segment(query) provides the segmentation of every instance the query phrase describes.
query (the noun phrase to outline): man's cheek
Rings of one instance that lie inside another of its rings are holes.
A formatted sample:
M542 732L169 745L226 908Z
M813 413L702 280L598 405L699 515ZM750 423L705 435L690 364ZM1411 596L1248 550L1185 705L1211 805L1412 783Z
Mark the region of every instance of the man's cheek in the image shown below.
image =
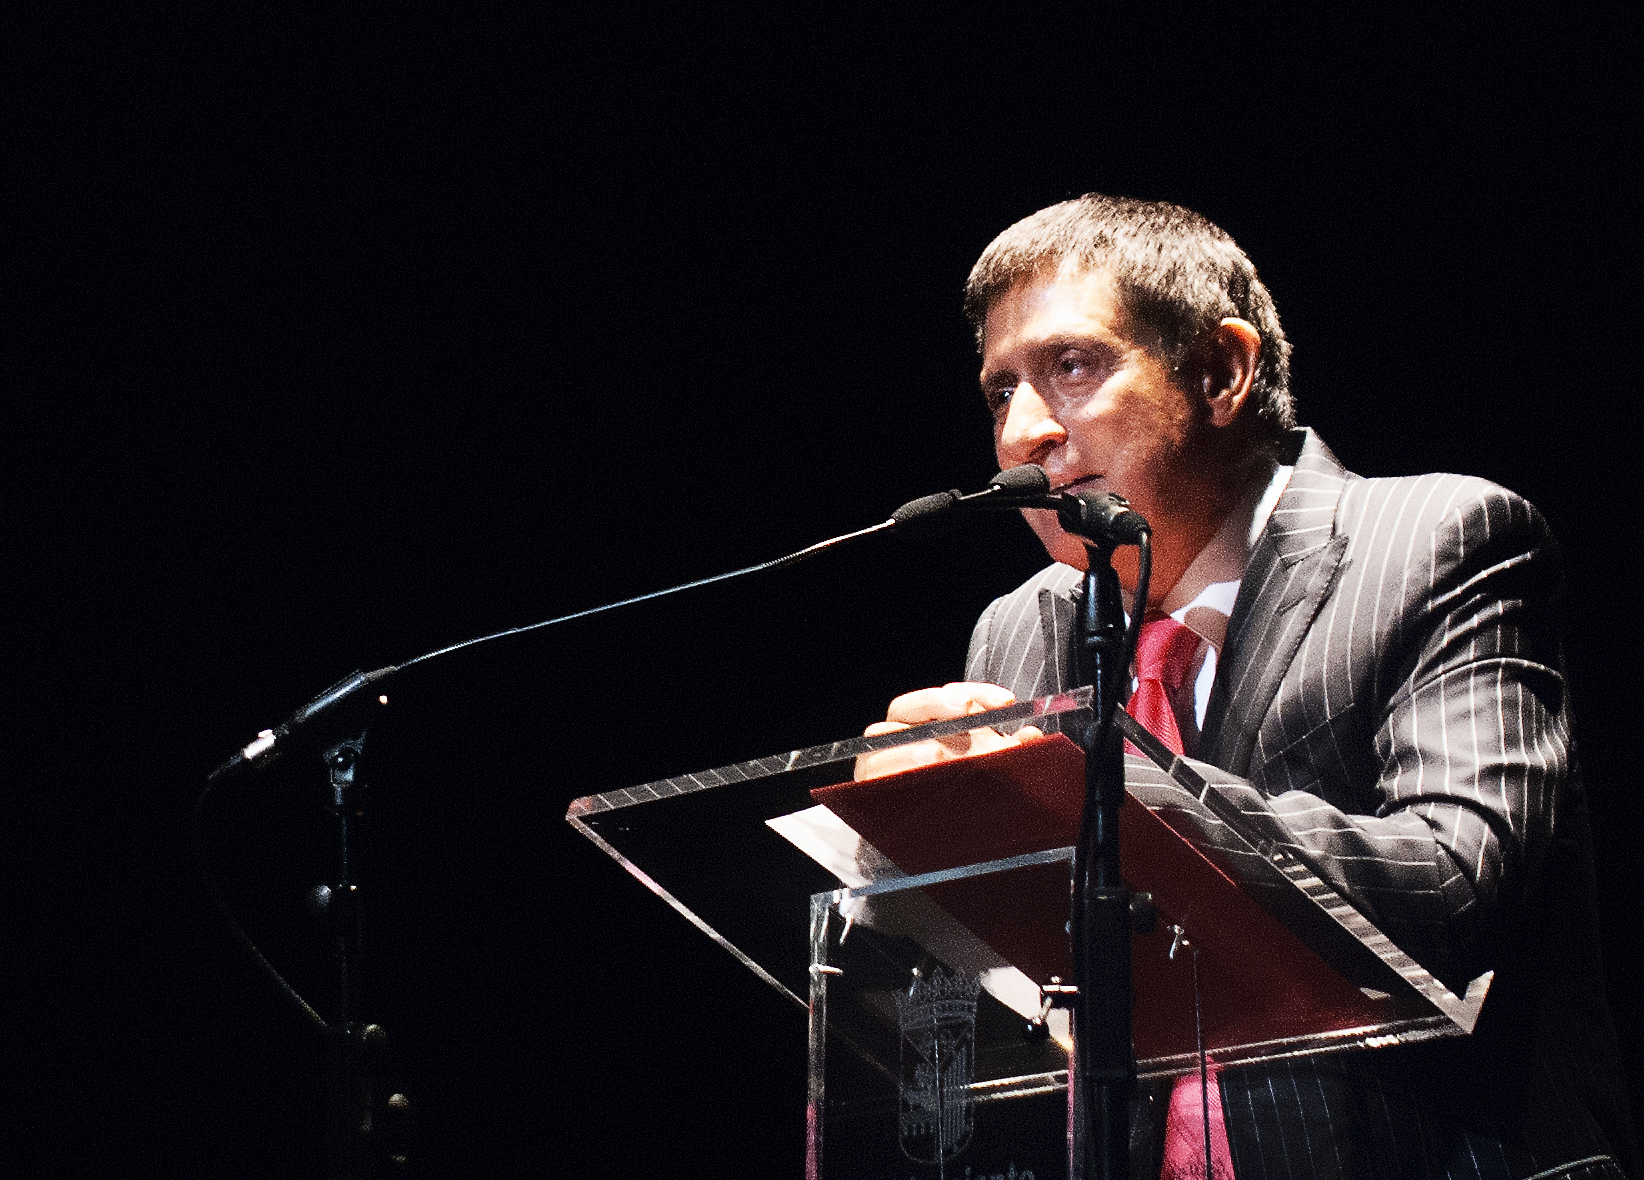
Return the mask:
M1048 549L1053 549L1077 540L1064 531L1056 514L1049 511L1037 510L1029 514L1029 523L1035 533Z

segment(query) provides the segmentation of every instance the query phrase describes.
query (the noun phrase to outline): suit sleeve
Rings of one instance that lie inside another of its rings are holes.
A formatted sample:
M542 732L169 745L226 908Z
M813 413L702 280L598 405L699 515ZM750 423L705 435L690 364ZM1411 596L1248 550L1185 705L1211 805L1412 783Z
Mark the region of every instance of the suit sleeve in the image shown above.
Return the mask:
M1370 669L1352 689L1353 705L1274 750L1259 739L1249 782L1223 780L1216 789L1242 810L1253 829L1294 852L1410 954L1452 985L1490 966L1492 943L1504 915L1538 876L1538 864L1551 843L1557 801L1568 777L1570 741L1555 613L1562 585L1555 543L1529 504L1494 487L1448 512L1435 528L1414 537L1371 596L1326 604L1305 642L1330 644L1339 689L1343 662ZM1369 622L1382 610L1392 623Z

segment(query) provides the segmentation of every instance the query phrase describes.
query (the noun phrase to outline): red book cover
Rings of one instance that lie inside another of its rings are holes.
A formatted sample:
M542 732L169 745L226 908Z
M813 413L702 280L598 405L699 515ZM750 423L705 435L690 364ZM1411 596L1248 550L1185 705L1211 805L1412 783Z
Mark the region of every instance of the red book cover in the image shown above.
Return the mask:
M1368 998L1264 910L1205 855L1129 794L1121 812L1121 866L1128 885L1151 894L1160 919L1153 933L1133 935L1134 1041L1141 1060L1195 1052L1192 964L1188 952L1168 953L1178 925L1198 951L1207 1048L1230 1047L1380 1024L1396 1015L1389 1000ZM941 762L898 774L820 788L811 794L905 872L917 874L1071 845L1076 842L1084 788L1084 753L1060 734L991 753ZM1063 862L943 883L926 890L935 902L1037 983L1072 976L1068 934L1069 867Z

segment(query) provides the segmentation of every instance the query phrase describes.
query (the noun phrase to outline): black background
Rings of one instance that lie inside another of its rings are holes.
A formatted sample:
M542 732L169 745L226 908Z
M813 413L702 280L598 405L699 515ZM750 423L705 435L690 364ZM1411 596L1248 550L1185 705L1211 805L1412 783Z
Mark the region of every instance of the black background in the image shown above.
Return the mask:
M1291 333L1300 415L1365 475L1464 469L1523 491L1554 521L1579 595L1568 646L1597 821L1612 990L1635 1061L1644 1023L1628 1012L1638 955L1633 715L1613 648L1638 618L1631 403L1638 320L1637 29L1621 6L1281 18L1179 4L964 6L920 4L674 10L153 4L118 13L64 7L15 29L10 140L26 163L7 281L15 350L7 432L16 737L9 745L13 1068L16 1175L316 1175L319 1155L320 1048L201 903L186 850L186 814L210 767L336 678L463 638L752 563L875 521L916 494L981 484L994 469L958 292L970 263L997 230L1044 204L1091 189L1174 200L1210 215L1255 258ZM1004 521L967 539L888 545L454 658L394 687L357 874L372 892L368 1013L387 1024L420 1115L424 1175L798 1175L803 1143L804 1018L562 823L571 797L855 732L897 692L956 677L975 613L1038 564L1027 530ZM300 895L329 872L318 773L289 765L226 789L210 811L226 887L293 981L323 999L328 967Z

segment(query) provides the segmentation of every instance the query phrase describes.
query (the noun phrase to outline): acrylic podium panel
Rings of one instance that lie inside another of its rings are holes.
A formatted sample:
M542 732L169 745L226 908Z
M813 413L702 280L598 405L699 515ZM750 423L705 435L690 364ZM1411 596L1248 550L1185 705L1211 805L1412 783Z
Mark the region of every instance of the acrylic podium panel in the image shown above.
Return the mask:
M810 1176L861 1176L1065 1176L1067 1029L1064 1013L1052 1011L1046 1037L1026 1036L1027 1018L1040 1013L1043 983L1071 975L1066 931L1070 858L1083 789L1081 752L1057 734L998 752L852 784L856 755L986 725L1008 731L1028 721L1050 732L1068 718L1088 718L1088 689L972 717L814 748L576 800L567 818L694 924L811 1014ZM1182 1072L1196 1061L1196 1004L1210 1055L1225 1064L1470 1032L1490 979L1485 975L1457 997L1395 947L1294 855L1260 838L1214 792L1215 768L1174 758L1122 717L1128 732L1164 766L1128 755L1120 840L1126 882L1152 894L1159 917L1152 931L1134 935L1135 1047L1143 1076Z
M856 755L963 732L982 724L1011 731L1025 723L1052 726L1061 715L1088 712L1089 690L1079 690L960 720L935 723L873 738L857 738L580 798L571 803L566 818L655 893L801 1008L809 1005L809 967L807 925L811 896L818 892L903 874L826 817L809 792L851 780Z
M807 1175L857 1178L959 1175L1058 1178L1067 1176L1067 1110L1068 1026L1066 1010L1054 1010L1039 1035L1027 1035L1028 1018L1040 1010L1040 992L1033 982L943 908L944 888L998 900L1042 893L1045 877L1060 877L1064 899L1072 849L1061 850L816 895L813 899L809 1103L811 1122Z

